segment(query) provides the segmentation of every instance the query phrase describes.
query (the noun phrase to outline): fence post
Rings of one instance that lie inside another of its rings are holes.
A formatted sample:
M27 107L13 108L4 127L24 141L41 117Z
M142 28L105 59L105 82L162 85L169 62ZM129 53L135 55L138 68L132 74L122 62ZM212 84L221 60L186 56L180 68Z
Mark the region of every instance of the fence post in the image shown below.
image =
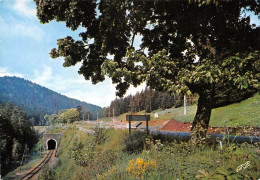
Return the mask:
M147 135L149 135L148 120L147 116L146 118L146 123Z
M129 118L129 139L131 142L131 125L132 115L130 115Z
M186 115L186 102L187 104L186 99L186 95L184 95L184 115Z

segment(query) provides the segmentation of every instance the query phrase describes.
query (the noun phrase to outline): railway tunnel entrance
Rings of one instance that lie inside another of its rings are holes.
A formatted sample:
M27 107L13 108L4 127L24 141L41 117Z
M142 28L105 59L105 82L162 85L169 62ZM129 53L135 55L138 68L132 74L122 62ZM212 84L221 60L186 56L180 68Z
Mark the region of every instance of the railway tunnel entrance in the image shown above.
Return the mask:
M54 139L49 139L47 142L47 149L50 150L55 150L57 145L56 140Z
M59 143L63 134L64 133L50 134L46 134L48 133L44 134L43 133L42 142L45 142L43 143L42 144L42 148L45 150L55 150L55 156L56 156L58 145L59 147Z

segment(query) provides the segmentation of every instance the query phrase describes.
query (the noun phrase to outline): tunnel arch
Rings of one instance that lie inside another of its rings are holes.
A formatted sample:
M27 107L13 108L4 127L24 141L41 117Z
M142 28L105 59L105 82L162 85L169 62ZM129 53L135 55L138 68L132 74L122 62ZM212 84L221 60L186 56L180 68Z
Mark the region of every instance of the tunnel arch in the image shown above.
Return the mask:
M47 150L55 150L57 147L57 141L55 139L51 138L52 139L48 139L46 143L47 143Z

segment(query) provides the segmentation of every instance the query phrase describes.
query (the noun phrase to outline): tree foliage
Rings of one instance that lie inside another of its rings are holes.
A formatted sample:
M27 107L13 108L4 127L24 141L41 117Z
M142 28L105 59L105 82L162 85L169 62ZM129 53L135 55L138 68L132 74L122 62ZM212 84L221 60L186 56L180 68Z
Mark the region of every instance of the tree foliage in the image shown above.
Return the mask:
M192 141L196 142L201 137L205 137L209 122L215 96L223 87L233 86L237 89L248 89L259 88L259 41L259 26L250 23L250 16L245 12L251 12L258 16L260 11L259 1L251 0L198 0L176 1L108 1L104 0L98 1L61 1L35 0L37 7L37 15L42 23L47 23L52 20L64 21L67 27L76 30L80 25L86 30L78 35L83 39L77 41L68 36L57 41L58 48L51 49L51 58L64 57L64 67L72 66L79 62L83 62L79 72L87 80L91 79L94 84L103 81L107 74L117 86L117 95L122 96L132 83L135 87L145 81L149 87L157 90L188 94L197 93L200 97L198 101L198 108L191 131ZM133 43L137 34L143 38L139 49L133 48ZM107 59L108 55L113 55L113 59Z
M79 119L79 118L80 113L76 110L78 109L71 108L73 109L69 109L59 114L59 117L63 122L68 123L73 123L74 121L78 121Z
M14 106L12 103L8 103L8 104L0 106L0 136L1 168L1 175L5 175L6 173L19 165L17 162L21 161L25 148L32 149L34 145L37 141L37 136L35 132L31 127L31 124L29 123L29 119L26 115L21 107Z
M58 115L56 114L49 115L47 114L44 116L45 120L51 124L63 123L64 124L68 123L70 124L76 121L79 121L80 119L80 113L77 109L73 108L65 110L60 110Z

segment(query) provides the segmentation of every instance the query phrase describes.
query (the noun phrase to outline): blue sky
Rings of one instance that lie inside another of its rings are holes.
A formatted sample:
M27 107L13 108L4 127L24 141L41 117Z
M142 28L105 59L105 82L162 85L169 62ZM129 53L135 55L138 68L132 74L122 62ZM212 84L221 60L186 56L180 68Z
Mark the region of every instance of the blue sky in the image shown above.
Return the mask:
M36 6L33 0L0 0L0 76L15 76L22 77L29 80L55 91L70 97L74 98L103 107L108 106L112 100L116 99L115 92L115 85L113 85L111 80L107 78L104 82L94 85L90 81L86 81L83 77L77 73L80 66L80 63L74 67L65 68L62 66L63 62L63 58L55 59L51 59L49 55L50 50L56 46L56 39L63 38L69 35L77 39L81 29L74 32L67 28L64 23L53 21L47 24L41 24L36 16ZM136 93L136 91L140 91L146 86L144 84L137 88L132 87L128 90L127 95Z
M115 92L115 85L113 85L111 80L107 78L104 82L94 85L90 81L86 81L83 77L77 73L80 66L80 63L74 67L65 68L62 66L63 62L62 58L56 59L51 59L49 55L50 50L56 46L56 40L70 35L76 39L78 39L78 35L82 30L81 28L74 32L67 28L64 23L53 21L47 24L41 24L36 16L36 6L33 0L0 0L0 76L16 76L25 78L43 86L67 96L103 107L108 106L112 100L116 99ZM126 95L133 94L145 88L145 84L143 84L137 88L130 87ZM252 17L252 23L260 24L256 16ZM135 41L135 47L140 43L140 36Z

